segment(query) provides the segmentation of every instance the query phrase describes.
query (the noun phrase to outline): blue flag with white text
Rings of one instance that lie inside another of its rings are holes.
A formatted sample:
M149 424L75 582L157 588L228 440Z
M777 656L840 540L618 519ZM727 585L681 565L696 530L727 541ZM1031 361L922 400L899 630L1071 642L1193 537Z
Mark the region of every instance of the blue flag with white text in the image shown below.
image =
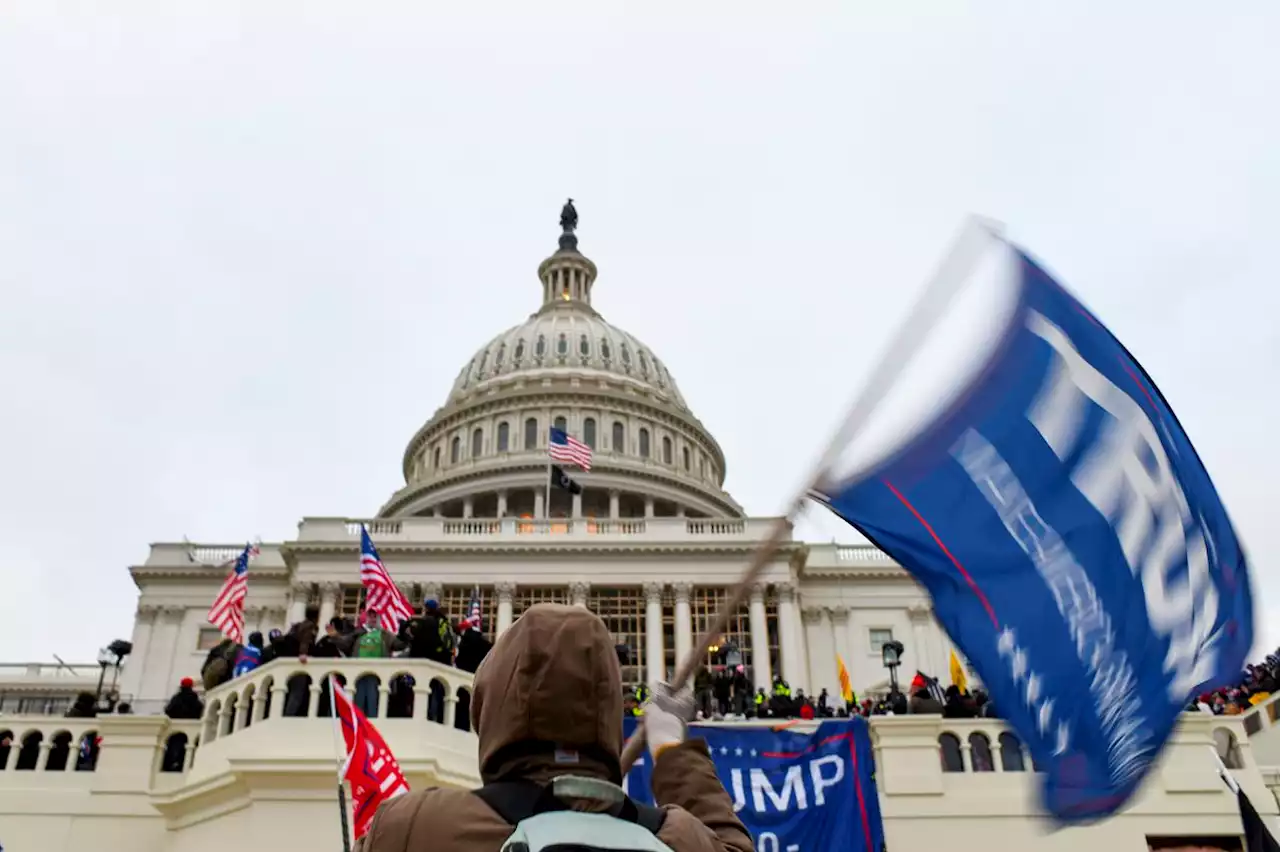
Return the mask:
M691 726L689 735L706 741L721 780L734 803L735 812L749 830L759 852L881 852L883 835L868 726L863 718L828 720L808 732L741 725L723 726ZM633 767L623 782L629 796L642 803L653 804L650 759L646 753ZM635 729L635 719L625 719L624 732L628 739Z
M1025 741L1044 776L1044 806L1060 822L1078 822L1113 814L1132 795L1167 740L1192 693L1239 677L1253 639L1252 601L1245 555L1208 474L1166 401L1135 359L1076 299L1019 250L1019 301L995 353L960 399L894 456L869 472L815 495L897 561L929 590L939 620L981 677L998 711Z

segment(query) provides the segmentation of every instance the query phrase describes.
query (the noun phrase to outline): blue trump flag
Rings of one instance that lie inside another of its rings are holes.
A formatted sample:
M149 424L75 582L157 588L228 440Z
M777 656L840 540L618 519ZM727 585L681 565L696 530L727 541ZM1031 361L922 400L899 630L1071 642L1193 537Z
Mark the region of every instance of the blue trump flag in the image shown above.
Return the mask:
M849 720L825 721L810 733L739 725L691 727L690 736L705 739L721 780L734 803L735 811L750 832L758 852L881 852L883 831L874 777L873 758L866 720L858 717ZM624 784L630 796L642 803L653 804L650 759L646 753L630 770ZM635 728L635 719L625 719L624 732L629 739Z
M1132 795L1163 746L1192 694L1240 675L1253 638L1252 603L1245 556L1219 497L1186 434L1152 381L1119 341L1030 258L1015 249L1020 279L1018 304L995 352L957 402L899 452L876 468L815 496L894 558L929 590L938 619L981 676L998 711L1023 739L1044 776L1043 805L1060 822L1081 822L1114 813Z

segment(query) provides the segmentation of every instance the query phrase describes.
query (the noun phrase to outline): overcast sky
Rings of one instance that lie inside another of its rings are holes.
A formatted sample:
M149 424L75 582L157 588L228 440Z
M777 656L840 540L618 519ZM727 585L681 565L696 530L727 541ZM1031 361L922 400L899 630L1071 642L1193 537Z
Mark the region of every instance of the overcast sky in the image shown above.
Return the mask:
M1260 628L1279 643L1275 452L1280 164L1279 9L1261 0L1206 7L1201 3L796 3L773 15L752 3L128 3L7 2L0 19L0 433L0 660L92 659L99 645L130 633L136 593L126 567L145 560L150 541L284 540L304 515L370 516L399 485L402 450L479 345L538 306L537 264L555 248L558 209L567 194L579 200L581 249L600 265L594 305L662 356L729 459L727 488L754 516L779 512L967 213L998 217L1105 320L1153 374L1195 441L1251 552ZM812 510L801 528L813 540L856 538L837 521Z

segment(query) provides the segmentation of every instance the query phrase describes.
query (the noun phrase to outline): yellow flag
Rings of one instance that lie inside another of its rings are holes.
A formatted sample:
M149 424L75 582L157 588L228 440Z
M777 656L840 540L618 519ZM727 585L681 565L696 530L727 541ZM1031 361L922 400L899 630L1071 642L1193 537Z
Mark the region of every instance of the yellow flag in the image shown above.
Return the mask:
M952 683L964 694L968 692L967 685L967 677L963 667L954 649L950 651L950 672Z
M836 658L838 670L838 679L840 687L842 700L847 704L852 704L854 699L854 695L849 674L844 662L840 655L836 653Z

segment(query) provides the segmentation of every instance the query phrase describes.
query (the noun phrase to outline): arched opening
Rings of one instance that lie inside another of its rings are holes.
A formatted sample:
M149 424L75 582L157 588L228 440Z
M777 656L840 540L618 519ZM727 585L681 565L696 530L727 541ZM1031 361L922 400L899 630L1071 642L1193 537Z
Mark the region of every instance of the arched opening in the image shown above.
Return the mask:
M433 455L433 468L437 470L440 468L441 462L441 447L435 447Z
M536 342L535 349L535 355L537 359L541 360L544 356L546 352L546 340L544 335L539 335Z
M964 764L958 737L950 733L942 733L938 738L941 760L942 772L955 773L964 771Z
M41 745L43 741L43 734L38 731L31 731L23 739L15 767L19 771L32 771L36 769Z
M968 737L972 767L974 772L993 772L994 768L989 738L983 733L974 731Z
M65 771L71 750L72 736L69 732L61 731L54 734L45 765L46 771Z
M664 436L662 439L662 460L664 464L673 464L673 445L670 437Z
M614 421L612 428L612 448L615 453L625 453L625 427L620 421Z
M387 718L412 718L414 707L414 689L415 681L411 674L404 673L396 673L391 679L388 699Z
M202 737L205 741L209 742L216 741L218 734L218 721L220 717L221 703L217 701L212 701L206 706L202 729Z
M175 773L183 771L185 763L186 749L188 742L188 736L182 732L172 733L166 740L161 763L161 772Z
M1236 738L1232 732L1225 728L1216 728L1213 733L1217 753L1227 769L1243 769L1244 765L1242 755Z
M444 710L446 691L446 685L442 680L434 679L429 683L429 694L427 710L427 721L443 724Z
M0 772L8 768L9 757L12 751L13 741L14 736L12 730L0 730Z
M450 446L450 464L457 464L460 460L461 445L460 438L456 436L452 438Z
M304 717L308 715L312 680L308 674L298 673L289 677L287 681L286 700L283 715L287 717Z
M365 673L357 676L354 702L356 707L368 718L373 719L378 717L379 699L381 680L376 674Z
M650 454L650 434L648 428L641 428L638 433L638 443L639 455L643 458L648 458Z
M588 417L583 420L583 442L593 450L596 449L596 419Z
M454 727L459 730L466 731L471 731L470 718L470 711L471 695L470 691L464 688L459 688L455 695L456 698Z
M1025 772L1025 761L1020 740L1015 734L1006 731L1000 734L998 739L1001 751L1001 769L1006 772Z
M537 418L527 418L524 424L524 450L533 450L537 448L538 430L538 423Z
M566 418L562 416L557 416L554 420L553 424L554 428L567 433L567 422Z
M683 464L684 469L688 472L691 468L691 459L690 450L686 447L682 448Z
M232 733L236 730L236 716L238 709L238 695L233 693L226 696L219 732L220 735L228 735Z
M101 738L96 731L89 731L82 735L78 743L75 767L76 771L94 771L101 747Z
M472 433L471 448L471 458L477 458L481 456L483 448L483 430L477 427Z
M497 452L506 452L509 450L510 436L510 426L508 422L504 421L498 425L497 440Z

